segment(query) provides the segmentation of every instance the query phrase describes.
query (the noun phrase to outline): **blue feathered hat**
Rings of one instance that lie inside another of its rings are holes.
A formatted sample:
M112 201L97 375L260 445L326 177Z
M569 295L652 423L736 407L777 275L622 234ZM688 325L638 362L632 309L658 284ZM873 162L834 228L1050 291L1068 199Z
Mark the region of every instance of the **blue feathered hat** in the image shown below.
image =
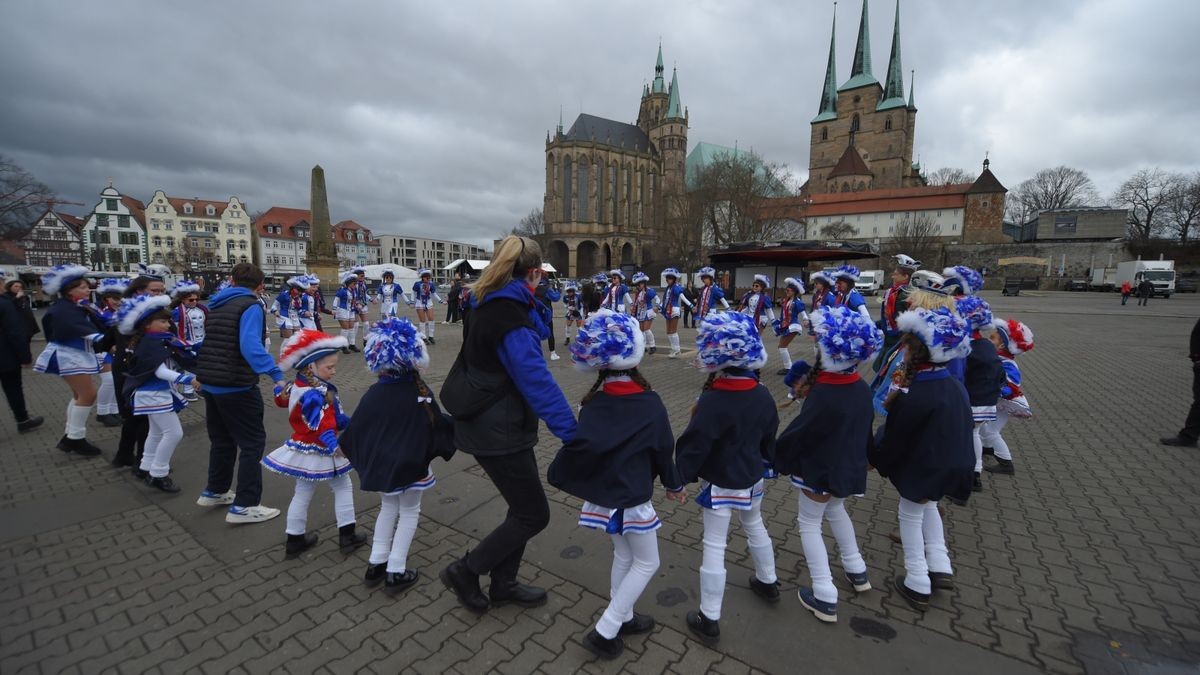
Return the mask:
M945 296L949 294L952 289L948 286L945 278L934 272L927 270L918 270L911 275L909 285L914 289L925 291Z
M792 277L787 277L784 281L784 286L793 288L796 291L797 295L803 295L806 290L804 283L800 279Z
M96 291L98 296L111 295L123 295L129 286L130 280L126 278L112 277L99 280Z
M602 284L606 282L608 278L604 273L596 273L592 278L593 284Z
M809 279L810 284L815 283L819 281L824 283L826 286L830 287L834 286L834 279L831 273L831 270L819 270L810 274Z
M124 299L116 312L114 319L115 324L122 335L132 335L136 332L138 325L149 315L159 310L168 309L172 299L165 295L154 296L150 295L142 295Z
M972 295L979 292L985 283L981 274L972 268L960 265L943 269L942 275L945 280L944 286L948 288L951 293L962 293L968 295Z
M636 284L641 282L645 282L649 283L650 279L644 272L638 271L633 275L632 279L632 283Z
M731 367L753 370L762 368L767 363L767 355L752 317L736 312L709 313L702 321L697 331L696 342L698 352L695 363L697 368L705 372L715 372Z
M715 269L711 267L706 266L699 269L697 274L702 278L704 277L715 278Z
M154 280L165 281L167 277L171 275L170 268L162 264L152 264L138 263L137 268L138 268L139 276L148 278Z
M977 296L971 295L965 295L956 298L955 302L958 313L967 323L969 331L977 331L985 327L990 327L993 321L993 314L988 303Z
M292 277L287 280L287 284L292 287L302 290L307 290L309 283L308 285L307 275L298 275Z
M386 276L391 275L394 279L396 275L394 269L390 267L385 267L381 274L381 278Z
M579 371L592 372L600 370L626 370L636 367L643 358L645 346L644 337L636 320L631 316L602 309L590 316L579 330L570 348L572 360Z
M413 324L407 318L388 318L373 325L367 336L364 354L367 367L373 372L378 373L389 371L403 372L412 370L423 371L429 366L429 354L423 338Z
M356 274L363 273L364 275L366 271L364 266L360 265L355 265L357 266L352 267L350 271L354 272Z
M816 334L816 344L822 360L821 366L824 370L838 372L852 369L861 362L869 359L882 347L883 335L873 322L858 312L843 306L831 306L818 309L810 315L813 330Z
M900 331L911 333L922 341L928 349L933 363L942 364L955 359L967 356L970 352L969 334L966 322L954 312L946 308L931 310L918 308L900 314L897 318L897 326Z
M803 379L807 377L812 368L807 361L801 359L793 362L787 373L785 374L783 379L785 386L792 388Z
M771 288L770 278L764 274L754 274L754 282L760 283L767 289Z
M51 296L59 294L62 288L68 284L78 279L86 277L92 273L88 268L77 264L65 264L53 267L42 276L41 280L43 292Z
M564 292L569 291L577 291L578 287L575 281L569 280L564 282L563 288Z
M856 283L860 277L860 272L858 268L852 265L843 265L836 268L833 275L835 279L846 279Z
M623 281L626 279L625 275L623 271L618 268L609 271L607 275L608 277L617 276Z
M677 268L669 267L663 270L662 275L666 277L673 277L677 279L680 277L680 273Z
M182 280L175 284L175 285L171 292L171 298L177 298L192 294L199 294L201 289L197 282L190 280Z
M319 285L320 279L317 275L313 274L308 274L303 277L309 286L315 285Z
M226 277L220 281L217 285L215 289L214 294L224 291L232 286L232 282L230 278Z

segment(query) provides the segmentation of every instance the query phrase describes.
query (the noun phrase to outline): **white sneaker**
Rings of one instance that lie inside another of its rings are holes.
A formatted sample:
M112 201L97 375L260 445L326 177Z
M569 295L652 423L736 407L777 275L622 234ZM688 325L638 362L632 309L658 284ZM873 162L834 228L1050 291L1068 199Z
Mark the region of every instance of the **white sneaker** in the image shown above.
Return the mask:
M560 358L557 354L557 353L552 351L549 357L551 361L556 361L560 359Z
M681 354L681 353L677 351L674 351L669 354L668 358L673 359L679 358Z
M280 510L273 508L260 505L245 507L231 506L227 514L225 519L227 523L236 524L256 523L272 519L280 514Z
M231 491L221 494L212 492L205 490L197 500L197 505L202 506L211 506L228 505L232 504L235 498L235 492Z

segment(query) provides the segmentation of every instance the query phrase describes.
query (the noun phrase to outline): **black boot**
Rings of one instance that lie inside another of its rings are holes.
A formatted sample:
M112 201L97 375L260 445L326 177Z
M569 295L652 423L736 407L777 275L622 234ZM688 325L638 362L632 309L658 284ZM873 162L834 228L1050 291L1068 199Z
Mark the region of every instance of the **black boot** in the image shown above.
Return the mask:
M635 635L650 632L655 627L656 623L653 617L635 612L632 619L623 623L618 631L618 635Z
M760 597L764 600L770 603L775 603L780 601L779 585L778 582L769 584L758 580L756 575L751 575L749 583L751 589Z
M385 591L392 593L398 593L409 588L415 584L419 577L418 571L412 569L408 569L404 572L400 573L386 573Z
M688 627L695 636L702 642L708 645L712 645L718 642L720 635L719 622L708 618L698 611L692 611L687 613L686 620Z
M928 611L930 595L916 592L910 589L905 585L903 577L896 577L893 581L894 587L900 597L913 609L920 612Z
M369 564L364 575L364 584L370 587L374 587L384 580L386 575L386 562L378 564Z
M983 485L981 479L981 475L978 471L973 474L972 491L975 492L981 492L983 489Z
M543 605L547 599L547 593L545 589L520 583L515 580L497 580L493 578L489 588L489 595L492 605L499 605L511 603L526 607L537 607Z
M997 457L996 460L996 464L986 466L984 470L994 474L1011 475L1015 475L1015 469L1012 461Z
M355 524L353 523L339 527L339 546L342 553L348 555L367 542L367 534L364 532L357 532Z
M55 447L60 450L64 452L70 452L71 450L69 444L70 440L65 434L58 442Z
M440 572L439 576L445 586L456 594L459 600L467 609L477 612L483 612L487 610L490 604L488 598L482 591L479 584L479 577L467 567L465 558L456 560Z
M994 448L985 446L982 449L982 456L995 456Z
M26 419L17 423L19 433L26 433L35 429L43 424L44 418L40 416L28 416Z
M64 436L57 446L59 449L69 453L75 453L81 456L96 456L100 454L101 449L89 443L85 438L77 439L71 439Z
M606 660L613 660L619 657L624 651L624 642L618 637L607 639L602 636L593 628L582 640L582 646L594 655Z
M166 476L160 478L148 477L145 484L150 487L166 493L172 494L180 492L181 488L174 482L170 476Z
M285 559L292 559L297 557L306 550L315 546L318 541L318 535L315 533L306 533L298 535L288 534L285 549Z

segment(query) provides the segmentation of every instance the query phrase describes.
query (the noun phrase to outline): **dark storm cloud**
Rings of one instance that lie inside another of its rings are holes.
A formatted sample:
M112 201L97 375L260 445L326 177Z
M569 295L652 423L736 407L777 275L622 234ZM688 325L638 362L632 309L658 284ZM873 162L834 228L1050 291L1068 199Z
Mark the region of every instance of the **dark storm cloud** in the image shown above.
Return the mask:
M668 72L678 63L683 102L691 112L690 140L749 147L803 175L807 162L809 121L816 111L829 42L832 4L723 2L182 3L50 1L5 4L0 11L0 73L7 94L0 102L0 152L12 156L67 198L92 204L109 177L125 192L144 200L160 187L172 195L222 198L235 193L255 211L273 205L306 206L310 166L325 166L334 219L353 218L380 232L435 233L484 243L542 202L545 136L562 110L568 127L580 110L632 123L642 85L652 79L655 50L661 35ZM1192 3L1118 1L970 3L902 2L904 76L916 68L917 150L927 167L960 166L974 171L987 151L1001 180L1011 186L1041 167L1063 163L1090 171L1105 194L1140 166L1195 167L1199 80L1188 51L1190 26L1200 25L1200 10ZM874 74L884 78L895 4L877 1L870 6ZM861 4L848 0L838 5L838 82L848 78Z

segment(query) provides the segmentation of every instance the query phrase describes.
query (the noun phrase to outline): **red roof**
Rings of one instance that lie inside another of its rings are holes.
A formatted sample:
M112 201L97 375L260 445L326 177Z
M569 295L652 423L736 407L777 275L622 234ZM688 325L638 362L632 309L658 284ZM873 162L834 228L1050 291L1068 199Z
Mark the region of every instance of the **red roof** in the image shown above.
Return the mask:
M765 201L764 208L766 214L775 217L787 217L799 220L805 217L814 217L917 210L965 208L966 196L973 184L965 183L940 186L927 186L820 194L806 196L776 198Z
M67 225L78 233L82 229L85 224L84 219L70 214L58 211L54 211L55 216L62 222Z
M134 218L141 227L145 230L145 207L144 203L130 196L124 195L121 198L122 203L128 208Z
M377 243L370 230L352 220L343 220L333 225L333 229L335 236L335 240L337 234L346 230L360 230L364 232L365 242L370 244Z
M171 197L167 197L168 202L172 205L178 214L184 215L184 204L191 204L193 208L193 213L188 215L208 217L220 217L228 206L227 202L209 200L191 199ZM208 216L205 208L211 204L214 208L214 216Z
M272 237L293 239L297 237L293 229L299 222L311 223L311 212L307 209L297 209L274 206L265 212L254 222L254 226L259 235ZM282 234L269 233L265 230L268 224L282 226Z
M873 172L870 170L861 156L853 146L848 146L843 154L829 175L829 178L833 178L846 175L865 175L874 176Z

